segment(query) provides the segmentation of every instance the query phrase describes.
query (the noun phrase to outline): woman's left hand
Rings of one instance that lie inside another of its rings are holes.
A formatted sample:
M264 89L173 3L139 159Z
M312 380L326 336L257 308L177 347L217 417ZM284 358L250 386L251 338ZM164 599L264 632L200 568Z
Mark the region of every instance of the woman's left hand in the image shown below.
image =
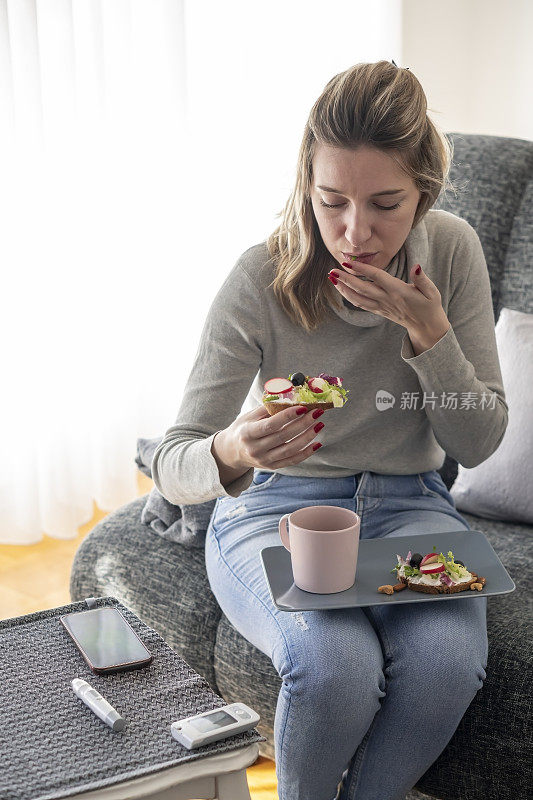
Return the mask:
M413 343L417 342L420 351L433 346L449 329L450 323L442 306L440 291L421 268L418 275L415 270L421 265L414 265L410 272L411 283L406 283L383 270L356 260L353 265L342 263L346 270L331 270L328 277L334 273L338 275L336 287L345 298L354 305L384 317L406 328ZM362 281L358 275L366 277L368 281Z

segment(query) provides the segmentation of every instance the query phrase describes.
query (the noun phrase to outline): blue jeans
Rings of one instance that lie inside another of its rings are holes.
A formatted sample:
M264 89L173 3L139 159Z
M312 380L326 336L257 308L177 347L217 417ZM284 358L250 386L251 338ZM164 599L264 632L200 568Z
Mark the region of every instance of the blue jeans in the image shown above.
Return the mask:
M404 800L406 794L444 750L486 676L488 652L485 597L431 603L387 605L321 611L287 612L276 609L267 587L259 555L261 548L279 545L278 520L284 514L306 505L330 504L356 511L361 518L360 539L369 539L470 529L436 470L408 475L385 475L367 471L344 478L303 478L255 470L253 484L238 497L218 497L207 533L205 556L210 586L224 614L241 635L270 658L282 681L274 721L275 753L279 800L334 800L342 777L341 800Z

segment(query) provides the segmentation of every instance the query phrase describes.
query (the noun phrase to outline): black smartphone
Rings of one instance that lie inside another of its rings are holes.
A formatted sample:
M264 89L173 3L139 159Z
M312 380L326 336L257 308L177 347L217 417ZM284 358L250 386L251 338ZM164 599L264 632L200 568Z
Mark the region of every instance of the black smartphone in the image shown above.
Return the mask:
M151 663L153 657L119 610L113 607L102 607L80 612L76 612L60 616L60 620L78 648L86 662L94 673L101 674L143 667Z

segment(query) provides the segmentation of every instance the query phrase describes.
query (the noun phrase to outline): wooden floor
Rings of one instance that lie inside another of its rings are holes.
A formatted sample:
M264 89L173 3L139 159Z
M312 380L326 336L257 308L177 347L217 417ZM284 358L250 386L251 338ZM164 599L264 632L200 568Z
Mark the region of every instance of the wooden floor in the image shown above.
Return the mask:
M18 616L49 608L54 608L71 602L69 591L69 579L73 558L83 539L106 514L93 504L94 515L92 520L80 528L77 538L69 540L58 540L45 535L42 541L33 545L0 545L0 619ZM252 800L278 800L276 788L275 763L269 759L259 757L255 764L246 771ZM151 491L153 483L150 479L139 472L138 477L139 496Z

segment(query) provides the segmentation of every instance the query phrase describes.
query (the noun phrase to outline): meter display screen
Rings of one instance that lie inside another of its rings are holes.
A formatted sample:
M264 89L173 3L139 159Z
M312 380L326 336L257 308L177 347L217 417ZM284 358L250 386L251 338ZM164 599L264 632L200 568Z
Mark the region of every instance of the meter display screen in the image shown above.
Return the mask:
M193 727L202 732L209 732L236 722L236 719L224 711L216 711L214 712L190 721L190 723Z

